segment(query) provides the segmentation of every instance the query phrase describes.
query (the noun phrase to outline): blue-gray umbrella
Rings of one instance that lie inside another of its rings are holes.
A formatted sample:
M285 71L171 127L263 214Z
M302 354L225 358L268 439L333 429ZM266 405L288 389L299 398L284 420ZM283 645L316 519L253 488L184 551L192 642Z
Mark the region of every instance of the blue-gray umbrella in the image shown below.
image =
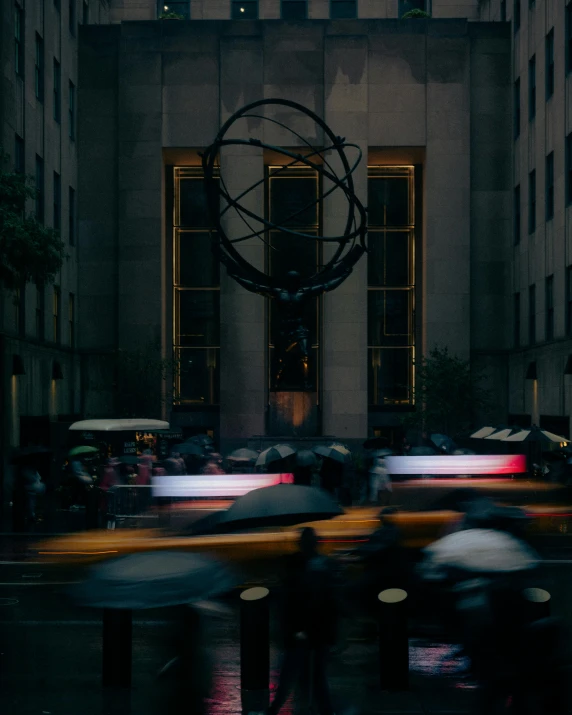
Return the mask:
M241 448L234 451L225 458L229 461L238 462L254 462L258 459L259 454L253 450L246 448Z
M337 444L333 444L329 446L320 445L314 448L313 452L325 458L333 460L344 464L351 462L351 451L343 445Z
M237 583L234 573L220 562L200 554L164 551L133 554L113 559L93 567L88 574L87 579L73 589L72 596L84 605L98 608L143 609L173 606L207 599L230 591Z
M261 452L256 461L255 466L265 466L271 463L294 455L297 451L288 445L282 444L277 444Z

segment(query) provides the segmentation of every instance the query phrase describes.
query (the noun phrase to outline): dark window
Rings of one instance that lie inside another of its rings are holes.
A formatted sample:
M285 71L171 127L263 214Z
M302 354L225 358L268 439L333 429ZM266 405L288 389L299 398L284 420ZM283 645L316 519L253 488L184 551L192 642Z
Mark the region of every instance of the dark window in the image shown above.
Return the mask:
M572 2L569 2L566 7L566 19L565 23L566 45L566 69L567 73L572 72Z
M24 73L24 11L16 2L14 10L14 31L15 45L14 49L15 53L15 71L17 75L23 77Z
M529 173L528 189L528 200L529 204L528 211L528 230L529 234L534 233L536 226L536 172L534 170Z
M61 175L54 171L53 174L53 228L59 231L61 228Z
M528 82L529 96L528 98L529 102L528 106L529 110L529 120L534 119L536 112L536 58L534 54L529 61L528 72Z
M211 226L201 172L191 168L176 167L173 171L174 183L174 274L173 278L175 323L174 346L175 355L180 364L175 387L175 398L178 403L219 404L220 302L220 270L218 261L212 252L209 230Z
M513 92L513 131L514 139L518 138L520 134L521 114L521 108L520 110L521 102L520 79L519 77L514 83Z
M572 132L566 138L566 154L565 158L566 162L566 200L567 204L572 203Z
M76 235L76 197L75 190L71 187L69 187L68 204L68 221L69 241L70 245L75 245Z
M35 210L36 220L43 224L44 218L45 194L44 177L44 163L42 158L36 155L35 170L35 187L36 191Z
M566 283L565 287L566 291L566 335L572 335L572 265L568 265L566 269Z
M307 0L281 0L281 18L285 20L297 20L306 19L308 13Z
M392 167L369 167L368 186L369 225L368 292L368 403L377 408L413 404L413 355L415 343L414 314L415 277L414 266L413 173L411 169Z
M77 23L76 14L76 6L77 0L69 0L68 7L68 14L69 30L71 34L75 36L76 30L76 21Z
M158 16L160 16L171 13L175 13L185 19L190 19L190 0L169 2L168 0L158 0Z
M68 311L69 329L69 343L70 347L75 348L75 296L73 293L69 293Z
M232 0L231 9L231 15L232 19L258 19L258 0Z
M514 0L513 5L513 27L515 34L519 30L521 22L521 0Z
M506 0L501 0L500 11L500 20L504 22L507 20L507 15Z
M54 57L53 64L53 119L59 123L61 119L61 69L60 64Z
M17 134L15 134L15 146L14 165L14 169L16 173L25 173L25 148L24 139Z
M75 133L76 111L76 89L74 84L70 80L69 85L69 99L68 112L69 132L69 136L72 141L75 140Z
M398 11L398 17L402 17L406 12L413 10L419 10L428 11L429 0L399 0Z
M42 37L36 32L35 49L35 96L39 101L43 102L44 96L44 45Z
M528 336L530 346L536 343L536 289L535 285L529 286L529 296L528 294L529 302L529 326L529 334Z
M53 338L54 342L59 343L61 339L61 291L58 286L54 286L53 291Z
M520 293L518 292L514 294L513 309L513 327L514 331L513 335L514 341L514 347L518 348L520 346L521 338L521 310Z
M551 29L545 39L545 81L546 101L554 94L554 29Z
M513 218L514 240L514 245L518 245L520 243L521 231L521 201L520 184L514 188L513 201Z
M552 152L546 157L545 166L545 220L547 221L552 219L554 215L554 152Z
M83 0L82 19L82 24L86 25L89 24L89 1L87 0Z
M357 18L357 0L330 0L330 15L331 19L350 19Z
M42 283L36 286L36 335L39 340L43 340L45 336L45 289Z
M546 340L551 340L554 336L554 297L553 292L554 281L553 276L548 276L545 281L545 330Z

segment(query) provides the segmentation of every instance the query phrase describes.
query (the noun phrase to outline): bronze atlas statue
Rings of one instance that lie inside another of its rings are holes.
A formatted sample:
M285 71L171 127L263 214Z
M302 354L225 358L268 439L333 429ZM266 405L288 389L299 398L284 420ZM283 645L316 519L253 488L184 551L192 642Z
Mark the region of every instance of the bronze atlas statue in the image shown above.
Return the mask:
M213 143L204 152L202 160L207 201L214 229L211 234L213 251L233 279L248 290L270 298L276 310L276 329L273 336L275 360L272 370L272 390L315 390L309 372L311 344L308 316L312 299L336 288L348 277L366 249L365 241L367 229L366 210L355 194L352 175L362 158L360 147L335 135L316 114L299 104L282 99L265 99L245 106L230 117L222 127ZM240 203L246 195L265 182L264 177L236 196L231 195L220 172L219 154L222 147L247 146L265 149L284 158L284 163L269 170L270 179L282 175L293 167L305 167L329 183L327 190L308 197L308 202L285 216L277 223L272 221L272 216L259 216ZM331 256L306 277L298 270L289 270L278 277L262 271L250 264L235 245L255 238L261 240L273 251L277 236L291 242L309 241L333 245ZM341 235L324 236L300 226L295 219L309 210L316 211L333 192L333 200L344 201L346 206L345 226ZM292 144L304 149L299 151L269 144L255 138L228 138L233 126L232 137L236 136L236 122L245 119L263 120L279 126L293 135ZM271 115L265 116L265 109L272 105L300 113L315 123L323 136L323 147L317 148L301 135ZM238 236L229 236L225 224L230 211L239 216L245 232ZM345 153L348 147L356 151L356 159L351 166ZM333 163L342 166L341 177L332 167Z

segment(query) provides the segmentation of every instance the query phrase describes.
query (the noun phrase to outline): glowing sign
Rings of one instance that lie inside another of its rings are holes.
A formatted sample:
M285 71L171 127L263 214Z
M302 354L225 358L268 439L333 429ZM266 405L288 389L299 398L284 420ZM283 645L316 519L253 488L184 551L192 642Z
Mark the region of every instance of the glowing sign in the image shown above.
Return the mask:
M293 483L293 476L290 472L281 474L233 474L211 475L157 476L152 478L152 492L154 497L185 497L189 498L222 497L236 497L241 496L255 489L283 483Z
M482 475L503 474L507 475L527 472L525 455L453 455L437 456L387 456L385 460L389 473L393 475Z

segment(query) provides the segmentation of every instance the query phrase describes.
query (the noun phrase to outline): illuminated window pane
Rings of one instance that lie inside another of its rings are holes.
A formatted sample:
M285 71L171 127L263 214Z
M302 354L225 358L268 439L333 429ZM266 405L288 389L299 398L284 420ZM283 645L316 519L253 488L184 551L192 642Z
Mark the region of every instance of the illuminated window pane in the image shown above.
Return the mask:
M413 353L411 348L369 348L369 404L376 406L387 406L411 403L412 396L412 361Z
M412 292L407 290L395 290L379 291L369 290L368 295L368 344L373 347L382 346L406 346L412 344L411 325L411 304Z
M313 227L318 225L318 205L316 201L317 189L317 177L304 177L288 178L278 177L270 178L270 213L272 222L289 228L300 227Z
M409 177L370 177L368 184L369 196L368 195L369 226L407 226L412 223L409 210Z
M412 284L411 267L411 234L407 232L378 232L370 231L368 237L368 286L408 286Z
M212 224L208 209L206 195L203 182L201 178L182 178L179 183L179 200L178 223L179 227L187 227L196 229L201 228L209 228Z
M179 332L178 339L178 344L183 347L202 347L209 346L218 347L220 343L219 331L220 315L219 291L181 290L177 293L177 312Z
M175 352L179 363L178 393L175 398L182 402L190 402L206 404L219 404L219 350L214 348L208 349L191 349L183 348Z
M177 246L176 266L178 273L176 277L177 284L182 287L218 287L220 280L219 262L212 251L210 234L206 232L179 231L176 236Z

